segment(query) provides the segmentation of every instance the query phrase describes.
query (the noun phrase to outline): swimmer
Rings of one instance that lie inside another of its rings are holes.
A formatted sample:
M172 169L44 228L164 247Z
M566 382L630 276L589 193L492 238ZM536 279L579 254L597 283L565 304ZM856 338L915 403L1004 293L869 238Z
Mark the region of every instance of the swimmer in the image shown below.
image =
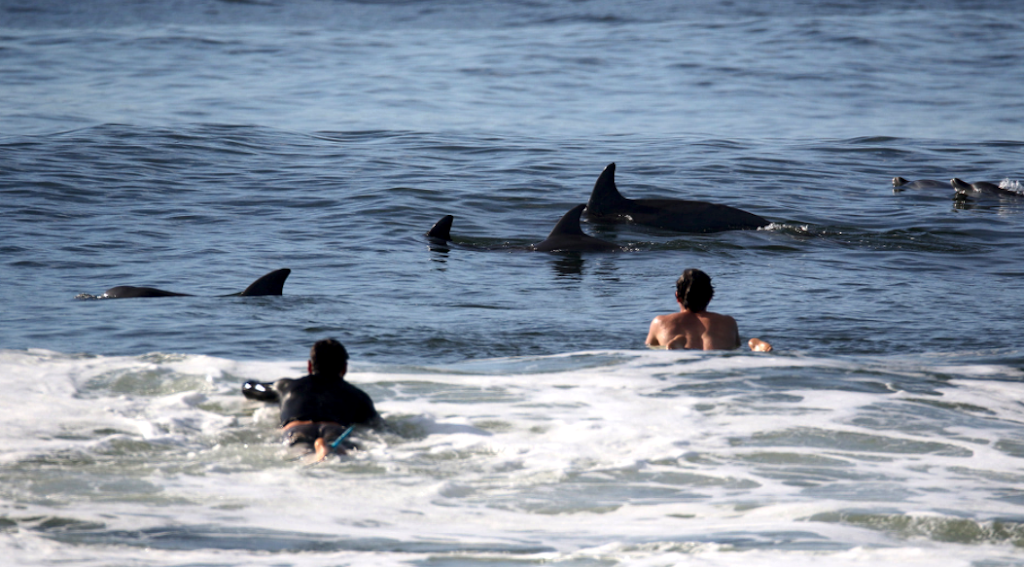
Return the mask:
M687 269L676 283L676 299L681 308L680 312L655 317L652 321L646 343L649 347L660 347L670 349L723 350L737 349L741 344L737 324L733 317L707 311L706 309L714 293L710 277L699 269ZM771 344L756 338L748 340L748 346L752 351L763 352L771 352Z
M332 449L344 454L340 443L355 424L374 426L382 422L369 395L344 380L347 369L348 354L344 346L334 339L325 339L313 344L307 366L309 376L297 379L281 379L268 384L252 380L243 383L242 392L246 398L266 402L279 402L281 406L280 420L285 442L291 445L306 443L315 449L316 462L321 462Z

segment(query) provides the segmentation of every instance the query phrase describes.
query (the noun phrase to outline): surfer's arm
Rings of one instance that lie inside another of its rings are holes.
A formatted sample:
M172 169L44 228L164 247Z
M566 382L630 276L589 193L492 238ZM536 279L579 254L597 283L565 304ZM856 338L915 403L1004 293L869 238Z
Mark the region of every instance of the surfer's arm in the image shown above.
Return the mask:
M767 342L757 338L752 338L748 340L748 345L751 351L758 352L772 352L772 346Z
M242 387L243 395L248 399L269 402L276 402L280 401L280 392L274 387L274 383L264 383L253 380L249 380L244 383Z

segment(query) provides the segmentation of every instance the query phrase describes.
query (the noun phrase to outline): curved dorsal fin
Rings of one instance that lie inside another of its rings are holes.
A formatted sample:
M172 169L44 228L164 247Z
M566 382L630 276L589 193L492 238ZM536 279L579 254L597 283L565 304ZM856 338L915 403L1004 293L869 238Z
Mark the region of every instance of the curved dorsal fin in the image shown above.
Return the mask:
M238 295L245 296L259 296L282 295L285 281L289 275L291 270L286 268L273 271L259 278Z
M446 215L439 220L426 234L427 237L447 241L451 241L450 231L454 217L451 215Z
M581 229L580 220L582 212L587 205L580 204L569 211L561 218L552 230L548 238L558 235L585 235Z
M596 216L600 216L614 213L616 209L625 205L628 200L621 195L618 190L615 183L615 172L616 166L614 162L608 165L602 172L597 180L587 205L588 213Z

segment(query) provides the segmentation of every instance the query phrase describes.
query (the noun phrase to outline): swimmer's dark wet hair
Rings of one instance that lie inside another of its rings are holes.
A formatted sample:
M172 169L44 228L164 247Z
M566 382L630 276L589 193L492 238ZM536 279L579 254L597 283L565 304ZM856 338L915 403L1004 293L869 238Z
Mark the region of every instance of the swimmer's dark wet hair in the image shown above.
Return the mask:
M342 370L346 368L348 357L347 351L341 343L332 338L328 338L316 342L311 349L310 354L310 359L313 374L320 374L332 376L339 374Z
M676 294L685 309L695 313L699 313L705 311L714 294L710 276L698 269L687 269L676 283Z

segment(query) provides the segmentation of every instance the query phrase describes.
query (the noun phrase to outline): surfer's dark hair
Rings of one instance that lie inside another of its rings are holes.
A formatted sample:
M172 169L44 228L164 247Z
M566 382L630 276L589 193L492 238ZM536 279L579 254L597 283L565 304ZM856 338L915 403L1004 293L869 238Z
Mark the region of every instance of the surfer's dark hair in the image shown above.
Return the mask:
M714 294L710 276L698 269L687 269L676 283L676 297L681 301L683 308L695 313L699 313L705 311Z
M347 367L348 353L344 346L339 342L332 338L328 338L316 342L310 350L310 360L313 374L318 374L334 376L341 373Z

